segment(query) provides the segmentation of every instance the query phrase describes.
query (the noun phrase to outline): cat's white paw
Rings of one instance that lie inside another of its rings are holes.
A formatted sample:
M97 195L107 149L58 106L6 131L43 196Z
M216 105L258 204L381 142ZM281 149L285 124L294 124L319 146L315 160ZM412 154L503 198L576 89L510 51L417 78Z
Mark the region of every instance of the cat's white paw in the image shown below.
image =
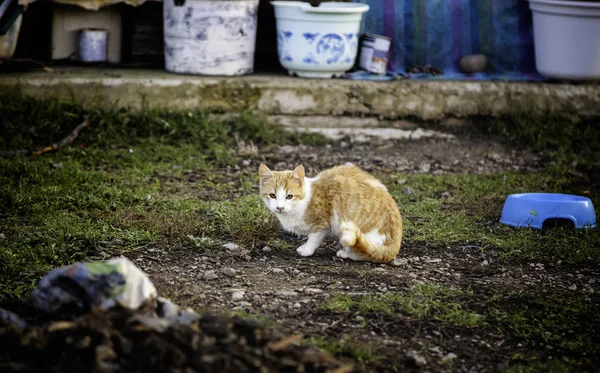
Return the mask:
M348 251L347 253L346 249L342 248L343 249L338 250L336 254L338 258L339 257L343 259L349 258L348 257Z
M310 256L314 254L315 250L315 249L305 244L297 248L296 252L302 256Z

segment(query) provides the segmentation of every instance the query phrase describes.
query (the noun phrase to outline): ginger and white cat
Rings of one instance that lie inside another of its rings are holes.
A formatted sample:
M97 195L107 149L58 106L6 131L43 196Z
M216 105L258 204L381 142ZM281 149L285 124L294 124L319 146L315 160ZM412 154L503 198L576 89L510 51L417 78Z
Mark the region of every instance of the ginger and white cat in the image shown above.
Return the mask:
M308 235L308 241L296 250L301 256L309 256L313 254L330 231L338 238L343 248L336 253L338 257L361 261L384 263L392 261L400 250L402 238L402 219L397 205L385 187L380 181L358 167L351 165L337 166L321 172L314 178L305 177L305 169L301 164L292 171L271 171L265 164L259 165L260 193L265 205L275 214L285 230L301 235Z

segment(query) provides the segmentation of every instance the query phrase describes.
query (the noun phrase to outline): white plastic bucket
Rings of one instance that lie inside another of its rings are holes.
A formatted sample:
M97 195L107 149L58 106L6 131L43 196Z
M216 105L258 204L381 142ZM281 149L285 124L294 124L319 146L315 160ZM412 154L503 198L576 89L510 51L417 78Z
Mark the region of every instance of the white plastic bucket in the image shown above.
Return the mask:
M559 79L584 80L593 80L600 79L600 3L550 0L529 0L529 5L533 15L534 39L536 62L536 66L539 73L546 76Z
M257 24L257 17L259 0L164 0L165 69L170 72L204 75L241 75L253 73Z
M369 6L363 4L339 2L325 2L314 8L308 2L294 1L273 1L272 4L275 8L278 52L280 62L288 72L302 77L325 78L342 75L354 65L357 56L360 26L363 14L369 10Z

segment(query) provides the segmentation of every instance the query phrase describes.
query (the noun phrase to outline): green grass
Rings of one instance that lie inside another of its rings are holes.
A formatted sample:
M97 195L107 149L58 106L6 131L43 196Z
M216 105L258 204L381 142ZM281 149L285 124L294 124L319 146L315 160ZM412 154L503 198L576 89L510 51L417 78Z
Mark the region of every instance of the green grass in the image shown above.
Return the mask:
M398 201L405 220L406 239L425 242L430 245L446 246L451 245L471 245L480 246L481 250L492 249L500 250L503 255L545 261L560 261L571 264L596 263L600 260L600 229L574 231L567 227L558 227L541 231L532 229L516 229L499 223L499 219L505 199L510 193L533 192L560 192L584 195L587 186L577 187L570 186L568 175L557 175L553 173L524 174L504 172L499 174L482 175L447 174L442 176L422 175L404 175L408 185L416 192L411 195L404 195L399 186L391 186L390 191ZM600 195L596 192L588 194L593 201L598 200ZM442 192L450 192L451 196L446 198L441 197Z
M246 112L238 119L217 120L203 112L173 113L150 110L137 114L126 110L88 111L68 102L32 100L13 92L0 93L0 150L31 149L62 139L87 116L91 124L70 147L36 157L0 157L0 300L25 297L49 269L76 261L134 251L151 243L200 251L213 250L228 241L251 249L265 243L276 249L290 249L298 244L280 233L279 226L257 198L256 174L233 171L239 159L261 160L253 144L262 148L277 144L326 144L324 137L287 132L268 123L264 118ZM537 120L520 118L493 122L489 128L515 144L543 151L552 163L550 167L538 173L503 172L487 175L395 175L406 179L415 194L403 195L401 186L386 182L403 211L407 243L425 242L433 250L454 246L477 246L481 252L497 249L504 257L573 265L597 266L600 258L600 230L574 231L565 227L545 230L514 229L497 223L507 194L530 191L561 192L588 195L595 202L600 196L598 174L599 130L587 121L566 119ZM358 298L341 294L329 300L323 309L333 313L359 313L367 318L376 313L411 320L428 320L441 325L502 333L513 339L548 343L561 350L560 359L545 361L545 355L515 355L509 372L545 372L582 371L594 366L600 343L594 331L600 323L597 295L582 296L499 293L486 296L432 284L420 284L398 292ZM368 367L379 359L375 349L349 341L315 338L312 342L339 356L352 357ZM369 273L359 271L358 276L368 280ZM450 192L450 197L442 197L442 192Z
M524 344L533 343L540 345L550 346L553 351L560 351L564 361L552 365L558 372L565 363L576 371L588 370L592 367L599 368L597 356L600 356L600 336L592 329L600 324L600 308L597 295L568 294L562 295L516 294L507 293L492 297L486 301L488 318L497 330L511 335ZM513 357L517 364L527 361L527 367L541 365L533 371L544 371L546 362L542 357L517 355Z
M375 363L377 359L376 353L371 346L347 340L332 340L321 337L313 337L309 340L311 344L338 357L345 358L350 358L357 362L364 367L364 366Z
M483 325L486 317L464 309L462 304L457 298L464 295L462 291L452 288L448 288L433 284L418 284L413 286L406 292L396 292L379 295L352 296L342 293L332 298L323 306L324 310L335 312L357 312L362 315L379 314L397 315L402 314L409 319L413 318L420 319L429 318L440 322L467 327L477 327Z
M255 180L249 175L242 176L236 185L230 185L214 171L235 165L236 153L252 151L252 144L267 146L274 144L324 143L324 137L293 133L268 123L264 118L246 113L238 119L218 121L201 112L177 113L150 111L135 114L124 110L86 112L76 105L57 101L40 101L23 97L14 92L0 94L0 150L31 149L60 140L87 116L91 124L72 145L57 152L29 158L21 156L0 158L0 231L4 238L0 239L0 272L5 280L0 283L0 298L24 296L33 288L42 274L54 267L96 256L103 250L115 254L134 250L150 242L168 241L198 247L198 241L190 241L188 237L211 237L213 245L228 240L251 246L260 239L274 247L281 246L272 218L261 205L255 191ZM186 179L189 169L198 179L191 188ZM197 192L209 190L212 194L204 199L198 199ZM233 202L224 197L234 192L241 197Z

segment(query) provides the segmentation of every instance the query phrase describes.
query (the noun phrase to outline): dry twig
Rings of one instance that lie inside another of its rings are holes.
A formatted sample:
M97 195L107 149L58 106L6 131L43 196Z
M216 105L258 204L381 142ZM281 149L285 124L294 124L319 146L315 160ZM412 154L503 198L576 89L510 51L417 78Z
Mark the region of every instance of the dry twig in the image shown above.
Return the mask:
M287 348L304 337L300 334L297 335L294 335L284 338L277 342L270 344L270 349L275 352L278 351L283 350Z
M26 155L37 156L48 152L57 150L72 143L78 136L81 131L86 127L90 125L89 121L86 117L83 123L77 126L68 136L57 142L48 146L43 147L32 151L25 149L21 149L4 151L0 151L0 156L7 157L7 156Z

